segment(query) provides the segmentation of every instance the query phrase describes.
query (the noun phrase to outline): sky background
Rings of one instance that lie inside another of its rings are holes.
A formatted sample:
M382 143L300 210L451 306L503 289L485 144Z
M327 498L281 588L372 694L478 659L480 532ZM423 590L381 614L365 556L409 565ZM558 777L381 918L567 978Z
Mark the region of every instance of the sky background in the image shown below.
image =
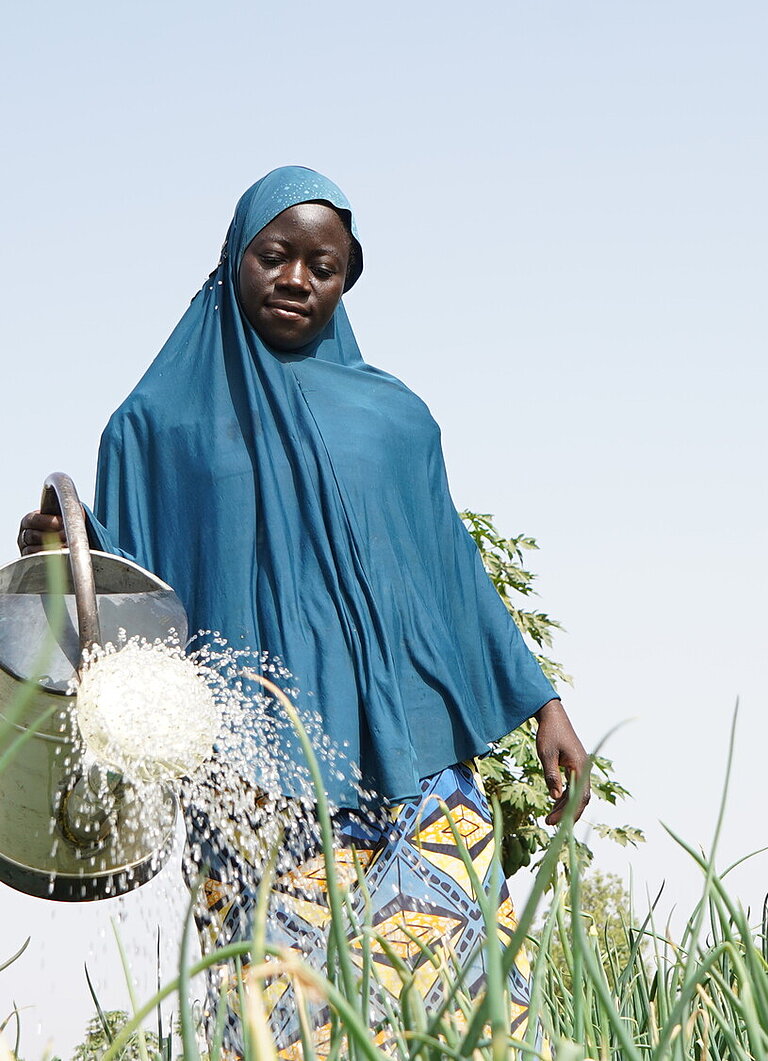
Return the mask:
M634 852L596 843L599 867L632 878L639 899L665 881L664 909L687 915L699 892L698 873L658 824L662 820L693 844L709 845L722 789L729 730L737 695L741 705L720 866L765 844L766 653L765 464L767 236L766 39L768 8L761 0L497 0L481 5L450 2L202 3L32 1L3 8L0 59L3 158L0 176L2 369L0 559L12 561L19 518L36 505L45 475L63 469L91 500L99 435L111 412L134 386L214 264L237 198L247 186L277 164L305 164L335 179L356 207L366 272L345 301L365 358L404 379L428 403L440 426L456 506L494 513L504 532L534 535L541 606L567 627L554 651L577 680L565 701L586 746L623 722L605 749L634 798L609 819L644 827L649 843ZM22 1009L22 1055L34 1061L51 1049L67 1057L92 1012L81 965L86 959L106 1007L129 1007L109 921L116 915L145 999L151 991L155 924L163 921L164 977L172 974L183 891L174 867L127 900L71 908L29 899L0 886L0 962L33 936L24 958L0 975L0 1023L15 1000ZM732 888L757 914L768 886L768 859L763 854L734 873Z

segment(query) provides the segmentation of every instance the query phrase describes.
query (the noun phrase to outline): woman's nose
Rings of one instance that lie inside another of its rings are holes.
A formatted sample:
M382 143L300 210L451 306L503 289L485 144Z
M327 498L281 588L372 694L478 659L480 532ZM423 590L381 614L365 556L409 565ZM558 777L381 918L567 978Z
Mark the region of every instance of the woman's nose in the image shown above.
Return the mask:
M278 283L282 286L297 290L307 290L309 287L309 271L304 263L298 259L286 263L285 267L281 271Z

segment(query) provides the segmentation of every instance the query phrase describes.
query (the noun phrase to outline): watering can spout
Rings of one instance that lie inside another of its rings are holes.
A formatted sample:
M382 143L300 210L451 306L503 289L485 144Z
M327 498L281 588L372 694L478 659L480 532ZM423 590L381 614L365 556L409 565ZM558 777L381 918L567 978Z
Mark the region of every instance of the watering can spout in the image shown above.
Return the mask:
M182 605L170 587L132 561L90 549L83 510L72 480L61 472L47 477L42 493L41 512L62 515L68 548L26 555L0 568L0 762L6 762L0 773L0 881L34 896L63 900L91 900L121 894L153 877L161 868L172 848L176 817L176 798L166 785L146 786L139 801L129 781L94 762L85 750L77 726L74 693L81 668L96 647L136 636L152 641L173 636L185 642L188 622Z

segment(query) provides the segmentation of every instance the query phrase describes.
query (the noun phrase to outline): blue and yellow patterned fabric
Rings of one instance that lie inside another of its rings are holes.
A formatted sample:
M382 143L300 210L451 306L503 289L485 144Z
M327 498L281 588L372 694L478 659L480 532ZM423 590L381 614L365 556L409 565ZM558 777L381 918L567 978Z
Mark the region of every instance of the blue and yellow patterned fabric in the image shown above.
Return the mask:
M335 861L338 874L348 889L351 906L360 923L368 917L375 932L415 975L415 984L429 1013L442 1002L445 988L440 969L463 969L466 995L473 998L484 985L483 922L464 861L458 850L444 807L449 811L486 891L492 887L492 822L476 769L462 763L421 781L419 799L392 809L379 818L343 810L335 819L338 847ZM196 916L203 949L210 952L231 942L250 940L260 875L245 850L235 848L192 808L188 812L188 832L195 849L194 862L207 865ZM268 941L286 947L318 969L325 967L330 916L322 851L306 852L300 865L278 877L273 886ZM280 975L265 990L270 1027L280 1058L301 1059L300 1032L293 981ZM383 995L397 1008L403 981L384 945L374 945L375 979L378 985L371 1007L372 1038L383 1047L390 1036ZM243 1056L242 1031L234 970L213 968L206 1003L208 1022L213 1019L222 989L230 998L224 1046L230 1056ZM523 951L517 957L508 982L513 1035L521 1039L527 1029L530 969ZM503 944L509 942L517 922L505 882L499 894L498 931ZM330 1038L330 1013L319 1004L314 1005L314 1045L321 1058ZM350 928L352 958L362 965L361 943ZM355 859L364 872L365 894L359 886ZM537 1028L538 1049L547 1049ZM437 960L437 965L425 955L424 945Z

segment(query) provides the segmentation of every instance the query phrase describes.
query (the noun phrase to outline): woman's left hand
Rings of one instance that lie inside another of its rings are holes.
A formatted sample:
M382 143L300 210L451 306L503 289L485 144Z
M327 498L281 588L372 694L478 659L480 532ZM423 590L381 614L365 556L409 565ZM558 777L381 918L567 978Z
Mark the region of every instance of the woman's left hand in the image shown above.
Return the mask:
M579 819L590 799L589 771L590 767L589 757L574 730L560 700L554 699L547 702L535 715L538 722L538 729L536 738L537 750L544 771L545 781L555 805L545 819L547 824L555 825L560 822L568 802L570 783L576 784L586 773L586 779L573 820ZM567 782L563 785L562 769L566 770Z

